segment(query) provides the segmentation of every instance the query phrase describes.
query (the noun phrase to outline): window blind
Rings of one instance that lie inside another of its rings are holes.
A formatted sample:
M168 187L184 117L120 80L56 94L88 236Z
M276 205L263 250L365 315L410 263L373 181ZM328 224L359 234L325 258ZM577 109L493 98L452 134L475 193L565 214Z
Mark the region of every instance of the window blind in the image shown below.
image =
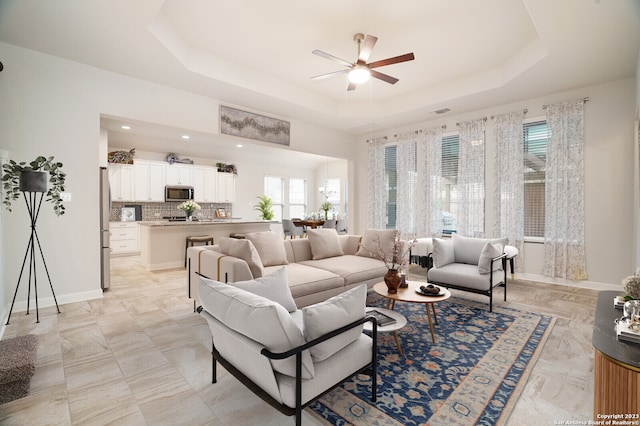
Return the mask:
M387 210L387 220L386 225L387 229L395 229L396 225L397 187L396 152L398 148L394 145L385 147L385 172L386 192L387 198L386 202Z
M547 144L549 136L549 132L546 121L537 121L523 124L524 146L524 232L525 237L544 237L545 223L545 174L547 150Z

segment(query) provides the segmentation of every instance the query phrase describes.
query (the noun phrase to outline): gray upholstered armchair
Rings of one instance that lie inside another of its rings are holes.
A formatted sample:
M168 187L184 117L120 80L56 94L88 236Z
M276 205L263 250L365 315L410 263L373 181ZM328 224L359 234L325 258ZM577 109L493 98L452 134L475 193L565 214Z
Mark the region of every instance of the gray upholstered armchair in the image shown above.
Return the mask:
M198 285L201 302L198 312L207 320L212 336L212 382L216 384L216 366L217 362L257 395L284 414L296 416L296 424L300 426L302 409L313 401L355 374L366 371L372 376L371 399L376 402L377 336L377 325L373 317L365 317L366 285L361 285L318 304L297 309L288 289L286 278L286 270L282 274L277 272L256 280L227 284L201 278ZM373 323L372 338L362 333L363 324L368 321Z

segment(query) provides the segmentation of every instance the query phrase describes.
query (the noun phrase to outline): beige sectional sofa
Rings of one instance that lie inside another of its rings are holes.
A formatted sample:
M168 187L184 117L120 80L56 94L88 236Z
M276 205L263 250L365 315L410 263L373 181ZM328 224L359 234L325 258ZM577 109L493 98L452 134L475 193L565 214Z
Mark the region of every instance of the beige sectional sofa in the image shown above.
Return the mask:
M270 231L247 234L245 240L226 238L221 239L212 246L190 247L187 252L189 297L194 298L194 307L200 303L197 292L198 274L222 282L235 282L255 279L284 267L287 269L289 286L296 304L299 308L322 301L364 283L370 288L376 283L382 281L387 269L384 262L374 257L367 247L382 244L383 248L392 243L395 230L367 231L364 238L358 235L339 235L332 229L309 230L307 238L283 240L279 234Z

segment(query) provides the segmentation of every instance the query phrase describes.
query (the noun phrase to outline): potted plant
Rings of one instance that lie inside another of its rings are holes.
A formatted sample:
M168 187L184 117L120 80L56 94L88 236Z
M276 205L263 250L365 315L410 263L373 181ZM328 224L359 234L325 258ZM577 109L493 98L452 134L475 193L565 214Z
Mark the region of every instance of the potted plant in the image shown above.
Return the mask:
M332 208L333 207L331 203L327 201L326 201L322 203L320 207L321 210L324 211L324 219L327 220L328 220L328 213Z
M66 175L61 169L64 164L55 161L53 155L48 158L39 155L36 159L28 164L25 162L16 163L13 159L3 166L3 173L2 180L5 193L3 204L10 212L12 202L18 199L21 192L46 192L46 197L45 201L51 201L55 213L59 216L65 214L65 208L60 194L65 190L65 183ZM48 181L51 185L47 191L47 172L49 177Z
M255 205L254 210L261 212L259 218L263 220L273 220L274 216L272 200L266 195L256 197L261 201Z
M192 200L187 200L189 201L185 201L177 206L178 209L183 210L185 211L187 216L187 220L191 221L192 219L192 215L195 210L197 210L201 209L201 206Z

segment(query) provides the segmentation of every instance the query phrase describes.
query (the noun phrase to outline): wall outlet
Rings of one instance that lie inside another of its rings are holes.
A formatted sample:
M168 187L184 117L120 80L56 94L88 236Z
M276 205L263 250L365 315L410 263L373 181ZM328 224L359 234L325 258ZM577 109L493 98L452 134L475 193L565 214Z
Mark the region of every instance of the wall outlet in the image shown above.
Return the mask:
M61 200L64 202L71 202L72 200L72 193L68 192L61 192L60 195Z

